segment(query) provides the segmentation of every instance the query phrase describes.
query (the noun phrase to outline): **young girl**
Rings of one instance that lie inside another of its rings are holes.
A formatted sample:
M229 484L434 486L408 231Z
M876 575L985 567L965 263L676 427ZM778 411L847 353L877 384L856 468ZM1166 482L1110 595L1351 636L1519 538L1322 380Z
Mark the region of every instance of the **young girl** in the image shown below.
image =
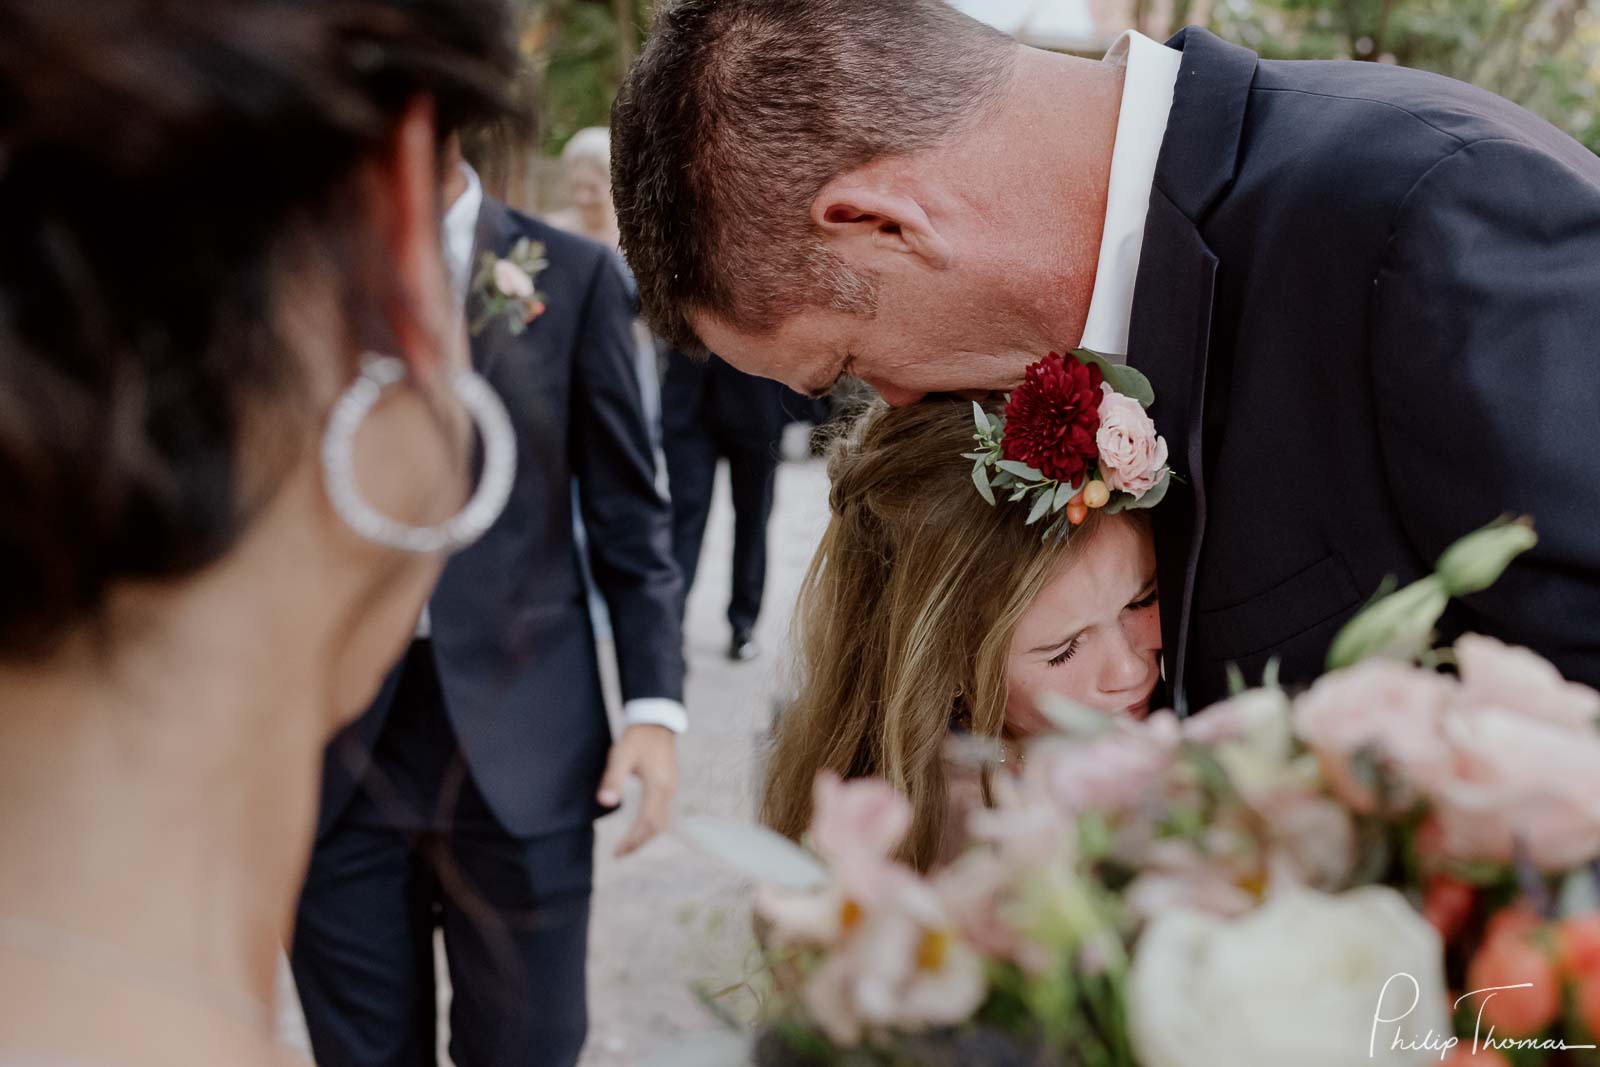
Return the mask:
M830 462L832 517L802 589L796 615L800 695L777 722L762 805L762 821L794 839L809 825L813 779L823 769L848 777L882 776L911 800L916 816L900 857L923 870L950 856L961 844L960 816L982 793L944 758L946 739L954 730L997 740L1010 751L1046 725L1037 705L1040 694L1053 693L1110 715L1145 715L1159 677L1161 641L1153 549L1146 516L1138 511L1109 516L1094 512L1066 538L1045 537L1020 505L989 505L979 496L963 453L973 449L973 411L967 402L936 402L869 410L834 448Z

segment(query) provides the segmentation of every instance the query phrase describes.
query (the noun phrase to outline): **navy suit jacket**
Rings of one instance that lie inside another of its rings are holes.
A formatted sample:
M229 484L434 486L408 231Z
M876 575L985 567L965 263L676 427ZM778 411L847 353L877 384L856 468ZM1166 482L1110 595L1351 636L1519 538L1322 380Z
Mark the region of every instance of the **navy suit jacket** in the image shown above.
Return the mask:
M709 427L732 439L745 443L752 450L774 450L790 417L786 404L797 396L779 382L741 372L713 354L703 359L689 357L676 349L670 349L662 384L663 433L668 436Z
M655 486L655 463L635 368L632 301L616 256L594 242L565 233L486 198L481 209L473 263L484 249L503 254L522 236L543 243L549 265L536 280L547 310L517 337L498 320L472 340L472 361L506 402L518 435L517 479L505 512L481 540L450 558L430 602L432 638L450 723L485 801L510 833L524 837L570 829L601 814L594 797L611 742L588 607L573 531L572 486L576 481L594 578L610 610L623 699L662 697L681 700L683 680L679 610L681 581L671 554L670 506ZM386 681L372 707L330 745L319 829L325 832L347 803L385 721L399 678L398 668Z
M1444 77L1388 66L1349 62L1268 61L1191 27L1169 42L1184 54L1152 193L1134 300L1129 357L1156 386L1154 417L1185 480L1155 512L1165 641L1177 702L1195 708L1224 695L1226 664L1236 661L1253 681L1275 656L1288 683L1315 676L1336 630L1391 574L1404 583L1428 572L1450 542L1504 512L1533 515L1541 542L1493 588L1451 608L1442 638L1470 628L1535 648L1574 679L1600 685L1600 181L1600 159L1543 121L1497 97Z

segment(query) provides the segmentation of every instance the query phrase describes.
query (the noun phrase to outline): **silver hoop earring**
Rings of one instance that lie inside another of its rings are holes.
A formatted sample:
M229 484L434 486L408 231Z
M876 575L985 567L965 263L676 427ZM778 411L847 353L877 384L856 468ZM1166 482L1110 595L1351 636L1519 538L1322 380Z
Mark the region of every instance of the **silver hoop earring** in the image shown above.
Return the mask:
M403 380L409 372L401 359L368 352L360 376L346 388L332 408L322 446L322 460L328 496L337 514L351 529L368 540L395 549L419 554L458 550L479 539L502 514L512 489L516 465L515 435L505 405L486 380L468 368L450 375L451 387L472 418L483 443L484 461L478 486L463 510L439 525L424 527L409 525L382 515L365 500L356 482L353 453L356 434L386 388Z

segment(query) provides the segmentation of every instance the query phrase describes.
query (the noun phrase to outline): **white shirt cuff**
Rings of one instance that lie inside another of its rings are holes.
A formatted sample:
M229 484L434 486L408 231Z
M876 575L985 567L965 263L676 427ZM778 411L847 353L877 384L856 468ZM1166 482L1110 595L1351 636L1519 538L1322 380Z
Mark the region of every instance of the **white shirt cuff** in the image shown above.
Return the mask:
M688 728L687 712L683 704L678 701L666 698L642 698L624 702L623 719L625 727L639 725L658 725L666 728L676 734L683 734Z

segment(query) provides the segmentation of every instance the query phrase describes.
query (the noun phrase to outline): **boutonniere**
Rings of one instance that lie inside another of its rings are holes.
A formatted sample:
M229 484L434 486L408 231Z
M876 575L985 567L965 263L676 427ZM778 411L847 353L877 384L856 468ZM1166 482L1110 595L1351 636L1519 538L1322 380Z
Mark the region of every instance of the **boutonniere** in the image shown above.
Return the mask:
M518 336L545 311L544 297L536 288L536 278L548 265L543 244L522 237L503 258L491 252L482 253L470 287L478 302L478 311L470 326L471 333L475 336L497 319L503 319L512 336Z

